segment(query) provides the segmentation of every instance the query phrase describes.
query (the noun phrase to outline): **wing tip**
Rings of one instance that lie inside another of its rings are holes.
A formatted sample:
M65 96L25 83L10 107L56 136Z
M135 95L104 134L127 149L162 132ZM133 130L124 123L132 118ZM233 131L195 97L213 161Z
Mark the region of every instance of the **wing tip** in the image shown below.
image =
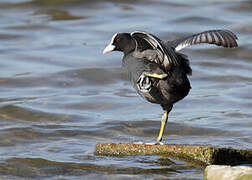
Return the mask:
M225 29L221 31L224 31L231 35L234 39L238 40L238 38L236 34L229 30Z
M228 36L229 43L227 44L229 44L227 48L233 48L238 47L238 41L237 43L238 38L236 34L229 30L225 29L223 30L222 30L226 35L227 36Z

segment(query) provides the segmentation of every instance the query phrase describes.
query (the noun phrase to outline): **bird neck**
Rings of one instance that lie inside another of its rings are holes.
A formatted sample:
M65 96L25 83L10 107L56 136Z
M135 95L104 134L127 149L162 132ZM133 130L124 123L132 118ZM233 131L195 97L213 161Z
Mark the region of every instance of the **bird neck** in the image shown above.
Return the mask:
M135 50L136 47L136 43L132 38L126 45L123 50L125 56L126 55L130 53Z

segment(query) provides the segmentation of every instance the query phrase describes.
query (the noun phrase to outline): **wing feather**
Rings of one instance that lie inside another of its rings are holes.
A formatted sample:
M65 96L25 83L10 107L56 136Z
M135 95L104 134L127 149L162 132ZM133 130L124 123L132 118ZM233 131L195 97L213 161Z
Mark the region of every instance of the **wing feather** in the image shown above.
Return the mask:
M147 50L151 48L151 49L156 51L158 55L158 61L157 59L153 59L152 61L157 63L158 64L166 70L169 70L172 65L176 65L179 64L179 61L177 56L172 47L165 45L165 43L157 37L156 36L146 32L136 31L135 31L131 33L132 38L133 38L137 41L138 51L142 51Z
M222 46L227 48L231 48L239 46L238 45L236 40L238 39L236 35L232 32L228 30L208 30L210 31L206 31L196 34L192 35L187 37L172 41L168 41L167 44L168 44L175 48L176 51L178 51L186 47L197 44L203 43L214 44L218 46Z

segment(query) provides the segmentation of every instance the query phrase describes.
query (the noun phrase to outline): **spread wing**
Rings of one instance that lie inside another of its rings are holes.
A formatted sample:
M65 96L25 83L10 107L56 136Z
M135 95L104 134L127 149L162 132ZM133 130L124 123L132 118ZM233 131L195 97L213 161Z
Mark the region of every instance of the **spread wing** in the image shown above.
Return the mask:
M187 37L172 41L168 41L167 44L168 44L175 48L176 51L179 51L184 48L188 46L189 46L202 43L214 44L218 46L222 46L227 48L231 48L239 46L238 45L236 40L238 39L236 35L232 32L228 30L208 30L210 31L206 31L196 34L192 35Z
M147 50L153 50L153 52L157 53L157 58L145 57L145 58L158 64L166 70L169 70L171 66L171 65L175 65L179 64L179 61L177 56L172 47L165 45L165 43L155 36L149 33L145 32L137 31L135 31L131 33L132 38L136 40L136 46L137 44L136 50L142 52L146 51ZM142 53L146 55L149 53Z

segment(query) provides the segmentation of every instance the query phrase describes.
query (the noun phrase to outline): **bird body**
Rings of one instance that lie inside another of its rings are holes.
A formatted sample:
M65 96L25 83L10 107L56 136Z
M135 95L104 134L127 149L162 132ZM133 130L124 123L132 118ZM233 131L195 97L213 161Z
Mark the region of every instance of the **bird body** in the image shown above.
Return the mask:
M154 35L146 32L137 31L130 33L122 33L114 35L109 45L103 51L104 54L112 51L122 51L124 54L122 62L122 66L128 74L128 76L137 92L148 101L153 103L160 104L164 110L164 114L161 122L161 126L157 142L159 145L161 142L164 130L168 117L168 115L172 108L174 103L175 103L187 96L191 87L187 76L191 74L192 71L186 56L178 51L188 46L196 44L205 43L213 44L229 48L236 47L238 46L236 40L237 38L235 34L227 30L209 30L211 31L206 31L183 38L172 41L164 42Z
M144 58L139 58L134 56L134 52L124 55L122 62L122 66L128 74L128 76L137 92L143 97L150 102L159 104L165 109L169 108L176 102L182 99L189 93L190 87L190 83L187 77L187 73L191 71L184 68L189 68L188 60L181 57L180 65L173 68L168 72L162 69L159 65ZM167 74L167 77L163 79L159 79L146 76L142 74L146 72L161 74Z

